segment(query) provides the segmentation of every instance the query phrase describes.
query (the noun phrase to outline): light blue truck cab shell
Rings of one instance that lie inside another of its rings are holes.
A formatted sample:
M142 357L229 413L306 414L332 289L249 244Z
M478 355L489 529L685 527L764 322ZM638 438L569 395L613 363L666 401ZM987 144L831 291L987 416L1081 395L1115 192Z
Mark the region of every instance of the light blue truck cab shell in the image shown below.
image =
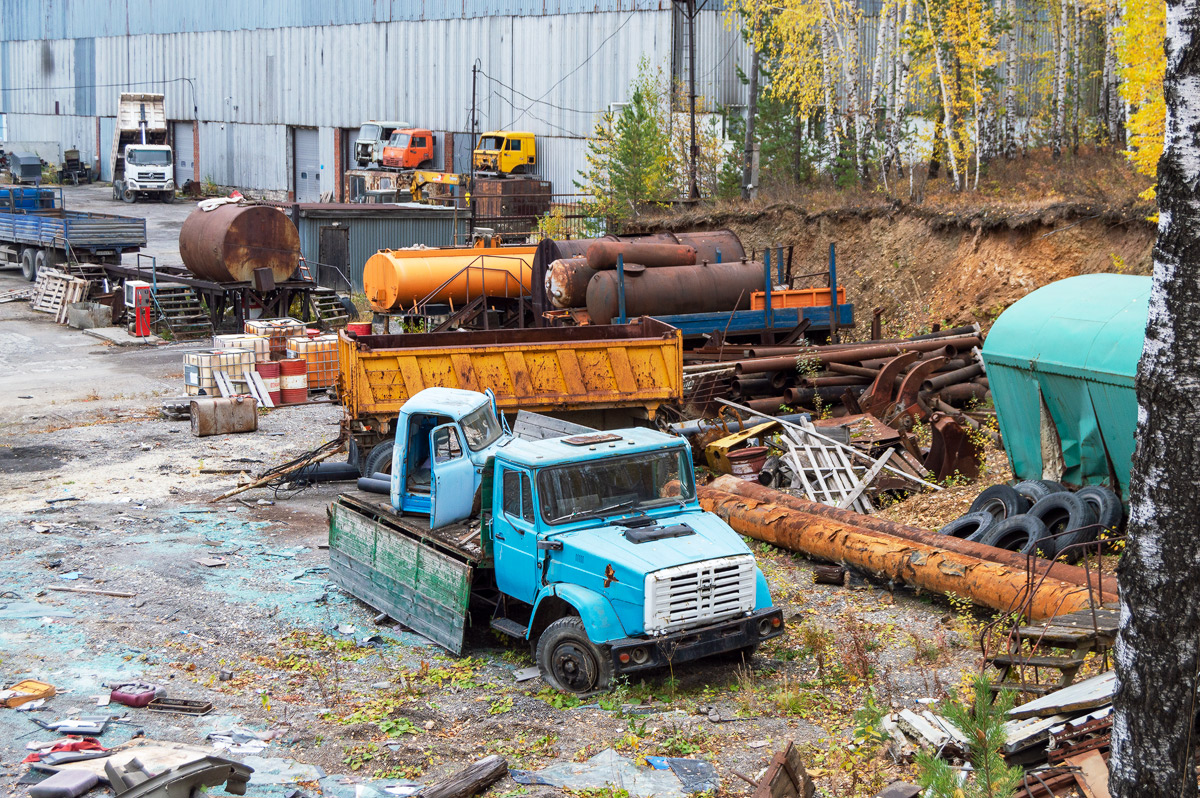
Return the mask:
M666 633L661 629L647 630L647 576L710 561L725 570L737 565L742 597L711 617L717 620L742 617L773 607L767 584L744 540L720 518L701 509L696 499L690 449L685 439L649 429L634 428L590 435L531 441L512 439L497 445L495 468L529 473L536 521L523 523L503 510L504 489L493 490L492 532L498 585L503 592L534 605L533 618L537 620L539 608L553 596L576 609L592 642L602 645L631 638ZM554 523L545 518L539 477L558 465L577 468L590 461L659 452L679 454L680 464L677 477L681 496L664 496L655 506L598 517L594 515ZM521 572L540 574L539 581L522 581ZM686 628L688 624L677 619L667 624L668 629ZM753 601L749 601L746 579L753 582ZM521 548L505 562L506 549ZM702 589L706 571L695 577ZM530 623L528 637L533 634L537 623Z
M479 487L485 464L499 446L512 437L502 432L490 398L477 392L450 388L435 387L422 390L411 397L399 410L396 428L396 441L392 457L391 504L396 511L430 514L432 509L431 492L427 489L423 493L415 483L428 487L430 470L424 465L432 455L428 436L434 429L447 423L454 425L459 444L471 466L470 491L459 489L442 498L454 506L448 509L448 515L458 519L467 517L475 492ZM471 439L464 427L464 421L473 417L486 407L495 425L495 437L479 448L472 448Z

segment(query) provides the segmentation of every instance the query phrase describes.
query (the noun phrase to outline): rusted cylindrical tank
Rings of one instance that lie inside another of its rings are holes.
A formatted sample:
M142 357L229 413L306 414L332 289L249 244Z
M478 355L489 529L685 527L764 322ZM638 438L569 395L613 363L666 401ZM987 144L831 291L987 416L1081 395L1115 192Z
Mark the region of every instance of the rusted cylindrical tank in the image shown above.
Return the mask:
M698 262L696 249L691 246L665 243L613 242L599 241L589 247L586 254L587 265L596 270L616 268L619 257L623 257L625 263L635 263L650 267L664 267L694 264Z
M380 312L411 306L428 297L432 302L448 302L457 305L482 294L501 297L518 297L529 293L532 261L536 247L385 250L375 253L365 264L363 276L364 291L373 309Z
M596 274L596 270L589 266L585 257L554 260L546 269L545 286L548 299L553 307L562 309L582 307L586 305L587 286L592 277Z
M627 273L625 277L625 301L627 318L646 315L658 316L689 313L718 312L749 308L751 292L764 290L764 267L760 261L738 261L740 262L648 269L640 273ZM618 276L617 271L600 271L592 278L587 289L587 307L592 323L607 324L619 315Z
M299 234L291 219L279 209L266 205L239 205L227 204L210 211L195 210L186 218L179 235L179 248L184 265L198 277L220 283L253 282L255 269L269 268L276 283L288 280L298 268L301 252Z
M723 229L714 231L706 231L672 234L664 234L679 243L693 247L697 252L698 262L736 262L746 257L746 253L738 236L731 230Z

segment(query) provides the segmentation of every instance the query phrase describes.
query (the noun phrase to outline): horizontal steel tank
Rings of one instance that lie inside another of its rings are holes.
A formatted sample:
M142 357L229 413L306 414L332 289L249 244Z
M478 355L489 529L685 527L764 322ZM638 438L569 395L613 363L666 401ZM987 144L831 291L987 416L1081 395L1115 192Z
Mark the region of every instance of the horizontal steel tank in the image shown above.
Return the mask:
M276 283L290 279L298 267L301 255L300 239L296 226L283 211L268 205L245 205L225 204L210 211L194 210L185 220L179 235L179 248L184 265L196 276L219 283L252 282L255 269L269 268Z
M598 241L589 246L587 253L587 264L595 270L616 268L619 258L623 257L625 263L636 263L648 267L659 267L694 264L698 262L696 249L690 246L666 243L616 242Z
M363 279L364 291L373 309L378 312L386 312L400 308L409 307L426 298L434 302L460 304L480 295L503 297L517 297L529 294L532 271L531 266L536 247L488 247L481 248L383 250L370 257L364 266Z
M749 308L751 292L765 290L764 263L756 261L739 261L649 269L625 274L625 301L627 317L672 315L679 314L729 311ZM597 324L609 324L619 313L618 272L606 270L598 272L589 281L586 296L586 303L591 322Z
M586 258L579 257L555 260L546 268L545 285L547 297L553 307L562 309L585 307L588 283L597 271L589 266Z

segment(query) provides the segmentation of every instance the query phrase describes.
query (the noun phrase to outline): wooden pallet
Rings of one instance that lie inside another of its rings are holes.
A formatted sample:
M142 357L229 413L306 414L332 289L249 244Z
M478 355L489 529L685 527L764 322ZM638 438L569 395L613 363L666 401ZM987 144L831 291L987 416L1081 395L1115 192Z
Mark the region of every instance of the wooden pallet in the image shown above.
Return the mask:
M67 311L71 303L83 301L88 293L89 285L87 280L76 278L57 270L42 270L38 275L31 299L31 310L54 314L56 322L61 324L66 322Z
M31 300L34 294L34 288L29 288L0 291L0 304L16 301L25 300Z

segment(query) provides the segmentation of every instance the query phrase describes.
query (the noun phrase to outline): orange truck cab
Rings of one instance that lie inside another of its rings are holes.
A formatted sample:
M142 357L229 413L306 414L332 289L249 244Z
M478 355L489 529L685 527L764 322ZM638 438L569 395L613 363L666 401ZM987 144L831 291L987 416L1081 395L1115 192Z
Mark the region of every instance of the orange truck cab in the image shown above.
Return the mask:
M383 163L384 167L411 169L432 167L433 163L435 138L433 132L427 129L406 128L394 130L383 151Z

